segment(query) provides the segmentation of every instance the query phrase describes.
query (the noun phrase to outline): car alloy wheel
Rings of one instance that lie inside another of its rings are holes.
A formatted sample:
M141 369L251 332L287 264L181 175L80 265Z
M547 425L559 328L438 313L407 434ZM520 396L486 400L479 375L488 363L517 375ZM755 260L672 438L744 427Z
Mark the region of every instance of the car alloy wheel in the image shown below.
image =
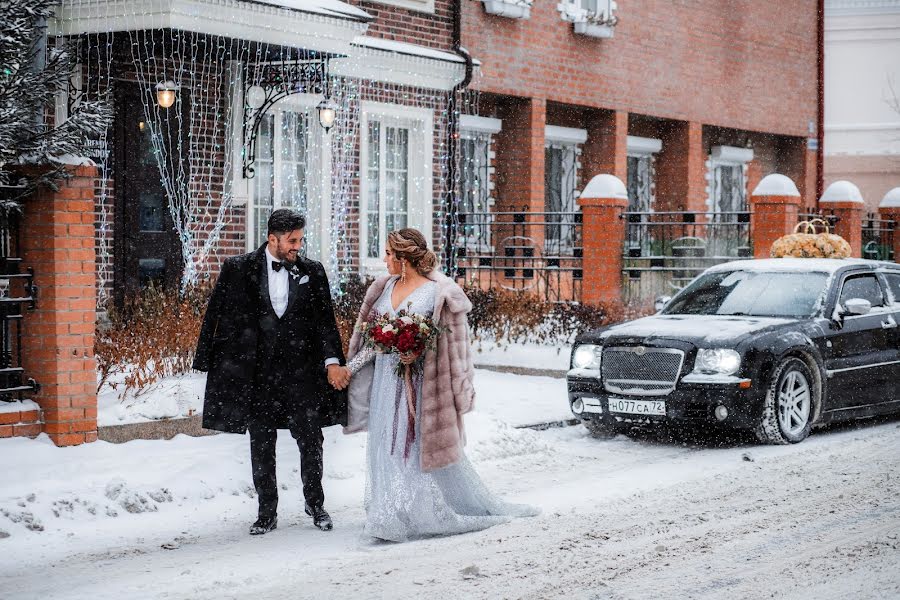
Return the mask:
M777 391L778 397L778 418L781 429L788 436L798 436L808 424L811 410L811 389L807 378L798 370L790 370L783 379Z
M765 398L762 414L755 430L756 437L763 443L776 444L798 443L806 438L811 430L812 420L817 399L817 392L812 384L813 378L808 365L802 360L796 357L788 357L778 364L773 373L771 382Z

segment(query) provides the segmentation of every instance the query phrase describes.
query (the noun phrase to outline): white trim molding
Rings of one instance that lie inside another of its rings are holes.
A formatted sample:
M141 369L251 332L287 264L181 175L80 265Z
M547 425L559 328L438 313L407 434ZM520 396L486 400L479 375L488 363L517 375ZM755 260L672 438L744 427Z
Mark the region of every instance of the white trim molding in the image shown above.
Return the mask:
M503 17L515 19L529 19L533 0L482 0L486 13Z
M486 117L471 115L461 115L460 122L460 129L469 132L477 133L496 134L500 132L502 128L502 120L495 118Z
M662 146L662 140L660 139L635 136L627 136L626 149L626 153L631 156L647 156L661 152Z
M549 125L545 125L545 141L549 143L553 142L557 143L580 144L584 144L587 140L587 130L583 129Z
M435 12L435 5L434 0L369 0L375 3L400 7L410 10L432 14Z
M330 71L333 75L447 91L451 90L465 78L465 63L461 56L411 44L360 36L354 40L346 58L335 58L330 61Z
M203 34L218 35L244 40L333 53L349 54L352 40L365 32L372 17L363 11L337 0L330 0L319 9L316 4L293 3L306 8L293 9L285 6L235 0L67 0L57 8L56 17L48 23L49 35L72 35L167 28Z
M720 164L742 165L752 161L754 157L753 149L720 145L711 147L710 157L711 161Z

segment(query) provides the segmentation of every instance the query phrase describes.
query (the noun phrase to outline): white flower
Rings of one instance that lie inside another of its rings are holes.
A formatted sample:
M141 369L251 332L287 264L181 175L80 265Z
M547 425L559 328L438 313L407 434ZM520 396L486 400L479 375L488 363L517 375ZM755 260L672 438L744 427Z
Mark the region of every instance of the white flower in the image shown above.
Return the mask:
M412 318L408 316L401 316L399 320L406 325L412 324L414 322Z
M394 327L390 324L383 326L382 328L382 332L386 333L394 331Z
M430 329L427 324L423 323L421 324L420 324L419 328L422 333L427 333L429 330Z

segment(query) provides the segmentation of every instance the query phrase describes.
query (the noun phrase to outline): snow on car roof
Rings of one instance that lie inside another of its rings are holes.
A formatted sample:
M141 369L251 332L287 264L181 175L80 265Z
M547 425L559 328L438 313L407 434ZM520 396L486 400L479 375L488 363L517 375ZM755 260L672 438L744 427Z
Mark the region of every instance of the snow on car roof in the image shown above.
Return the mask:
M842 268L855 265L867 265L875 268L887 266L887 263L876 261L860 259L834 259L812 258L807 259L799 258L775 258L771 259L760 259L733 261L708 268L710 272L742 270L740 271L774 272L816 272L832 274Z

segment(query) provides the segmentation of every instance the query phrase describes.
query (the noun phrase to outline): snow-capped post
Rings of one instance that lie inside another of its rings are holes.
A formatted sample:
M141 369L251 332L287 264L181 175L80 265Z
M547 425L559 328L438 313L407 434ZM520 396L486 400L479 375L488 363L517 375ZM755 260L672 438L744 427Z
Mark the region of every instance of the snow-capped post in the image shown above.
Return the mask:
M819 201L820 209L832 212L838 219L833 232L842 237L850 244L853 257L862 257L862 225L864 209L864 200L857 186L846 180L835 181L835 182L828 186Z
M753 191L750 199L751 211L751 234L754 258L768 258L772 244L779 238L793 231L799 219L799 209L801 202L801 197L796 185L789 177L779 174L770 174L762 179Z
M626 232L626 224L622 216L628 204L627 189L623 182L613 175L603 174L594 177L583 190L578 201L583 213L582 243L583 247L583 277L582 300L585 304L597 304L603 302L617 302L621 300L622 264L622 255Z
M895 262L900 262L900 187L895 187L886 194L879 205L879 212L881 220L893 222L893 257Z
M60 447L97 440L97 375L93 350L96 318L96 286L95 211L94 201L98 172L95 166L67 165L68 177L57 192L43 186L25 203L19 244L24 266L34 268L37 291L36 309L26 313L27 324L23 329L22 350L25 373L37 380L42 389L32 397L42 408L43 430Z

